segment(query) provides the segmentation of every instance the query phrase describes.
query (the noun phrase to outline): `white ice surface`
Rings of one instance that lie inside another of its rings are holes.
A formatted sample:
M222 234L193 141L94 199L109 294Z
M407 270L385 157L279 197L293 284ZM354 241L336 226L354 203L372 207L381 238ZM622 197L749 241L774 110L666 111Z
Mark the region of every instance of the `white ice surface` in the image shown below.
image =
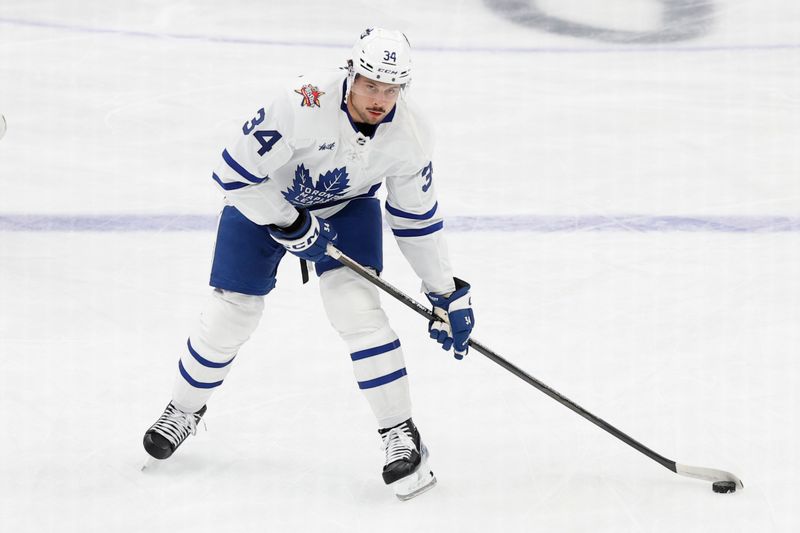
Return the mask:
M567 216L800 217L800 9L793 1L714 0L707 34L685 42L627 45L548 33L517 25L491 12L486 1L331 2L8 0L0 3L0 108L9 130L0 143L0 489L0 530L11 532L311 531L800 532L796 481L800 475L800 231L692 231L578 228L574 231L451 231L449 241L457 273L473 283L477 338L522 368L650 447L680 463L730 470L746 483L736 495L714 495L709 484L675 475L593 426L476 353L459 363L428 342L420 318L386 297L384 302L405 349L417 421L425 437L439 485L421 498L400 504L381 483L379 442L371 415L353 380L347 350L328 325L318 301L316 280L302 288L294 261L286 262L259 329L208 406L207 426L166 463L143 475L141 437L168 401L177 358L205 294L213 240L212 231L12 231L2 218L133 214L214 215L221 201L208 176L228 138L260 105L263 88L274 80L342 63L355 34L369 24L403 28L416 46L414 98L428 110L437 128L436 180L443 208L451 216ZM632 32L657 27L662 1L547 0L537 4L559 16ZM414 296L419 285L387 234L385 277Z

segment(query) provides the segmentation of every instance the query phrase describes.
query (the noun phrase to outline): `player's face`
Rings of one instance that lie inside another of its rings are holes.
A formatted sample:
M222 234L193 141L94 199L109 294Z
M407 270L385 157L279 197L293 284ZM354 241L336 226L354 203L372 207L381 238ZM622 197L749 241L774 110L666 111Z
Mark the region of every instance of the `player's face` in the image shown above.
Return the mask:
M357 75L348 99L348 109L354 121L371 124L376 124L382 121L394 106L401 91L401 85L391 84L376 81Z

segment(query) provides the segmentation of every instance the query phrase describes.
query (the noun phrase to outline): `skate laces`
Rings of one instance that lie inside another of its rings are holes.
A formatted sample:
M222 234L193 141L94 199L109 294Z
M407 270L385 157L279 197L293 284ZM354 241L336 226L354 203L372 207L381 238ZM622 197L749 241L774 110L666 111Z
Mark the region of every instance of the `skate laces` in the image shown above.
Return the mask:
M417 450L415 443L411 434L411 429L405 423L393 428L382 435L383 439L383 443L386 455L386 465L398 460L402 459L406 460L410 459L412 452Z
M175 448L190 435L196 435L197 429L197 423L201 418L193 413L185 413L177 409L170 403L165 411L152 427L151 429L156 431L166 438Z

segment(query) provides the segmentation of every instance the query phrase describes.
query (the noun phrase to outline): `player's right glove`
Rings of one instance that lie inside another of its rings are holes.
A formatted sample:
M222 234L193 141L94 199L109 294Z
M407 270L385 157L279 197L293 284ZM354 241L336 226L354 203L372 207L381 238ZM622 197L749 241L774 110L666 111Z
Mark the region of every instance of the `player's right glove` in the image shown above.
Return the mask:
M300 208L298 218L291 226L284 228L274 225L268 225L269 233L274 240L285 247L288 251L302 259L314 262L323 259L326 255L326 248L328 243L335 242L337 235L331 226L327 221L312 214L306 209Z
M431 337L441 344L444 350L449 350L452 346L455 358L460 360L468 353L469 347L468 343L470 335L475 323L474 315L471 306L470 284L458 278L454 278L456 290L448 296L431 293L425 294L433 306L433 313L440 319L429 322L428 330Z

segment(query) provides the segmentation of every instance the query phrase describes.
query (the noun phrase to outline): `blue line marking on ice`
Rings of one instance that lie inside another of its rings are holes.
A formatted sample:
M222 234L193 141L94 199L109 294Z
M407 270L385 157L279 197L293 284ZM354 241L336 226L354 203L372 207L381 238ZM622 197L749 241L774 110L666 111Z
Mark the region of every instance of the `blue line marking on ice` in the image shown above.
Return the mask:
M800 217L782 216L682 216L620 215L484 215L480 216L454 216L446 218L448 232L531 232L542 233L565 232L691 232L746 233L800 232ZM0 232L160 232L215 231L218 215L166 214L147 215L139 214L97 215L0 214Z
M500 47L486 46L470 47L425 45L415 46L415 50L430 52L471 53L563 54L634 53L664 52L673 53L697 53L743 51L759 52L763 51L800 50L800 43L774 43L764 44L737 45L733 44L690 46L676 45L672 46L658 45L567 47ZM340 43L301 41L293 41L194 34L167 33L96 27L63 23L0 17L0 24L51 29L90 34L103 34L142 38L173 39L195 41L266 46L301 47L349 49L353 44Z

